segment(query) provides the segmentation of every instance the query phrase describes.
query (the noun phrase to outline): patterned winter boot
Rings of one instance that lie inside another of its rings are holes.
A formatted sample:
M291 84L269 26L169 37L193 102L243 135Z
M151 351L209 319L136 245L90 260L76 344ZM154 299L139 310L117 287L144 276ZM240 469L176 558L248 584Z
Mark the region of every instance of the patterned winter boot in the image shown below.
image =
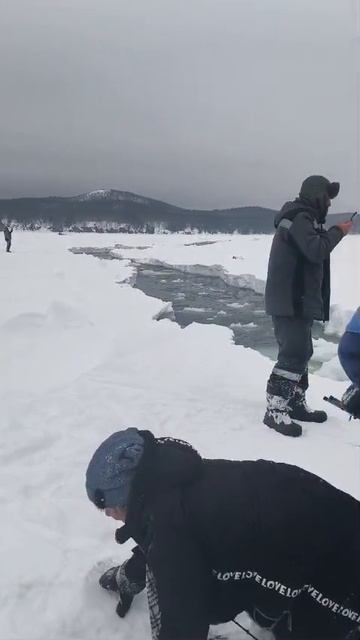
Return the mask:
M302 433L302 427L298 424L292 421L290 414L290 409L289 404L295 392L295 386L293 382L283 377L272 373L267 384L267 409L263 421L265 425L283 435L293 437L299 437Z
M308 375L306 372L300 380L298 384L296 384L295 391L293 396L289 403L290 411L290 418L296 420L307 422L321 423L326 421L328 416L325 411L319 410L311 410L306 403L305 393L309 385L308 382Z

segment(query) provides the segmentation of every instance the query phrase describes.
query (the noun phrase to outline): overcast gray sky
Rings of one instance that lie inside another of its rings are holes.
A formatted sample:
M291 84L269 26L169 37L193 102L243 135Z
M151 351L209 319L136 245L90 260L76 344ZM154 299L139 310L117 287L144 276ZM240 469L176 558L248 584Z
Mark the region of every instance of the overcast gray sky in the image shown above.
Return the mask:
M302 178L311 173L321 173L342 182L341 196L334 203L334 210L360 208L358 179L356 82L360 47L356 19L357 0L0 0L0 198L24 195L71 195L102 187L128 190L190 207L219 207L256 204L278 207L287 198L296 194Z

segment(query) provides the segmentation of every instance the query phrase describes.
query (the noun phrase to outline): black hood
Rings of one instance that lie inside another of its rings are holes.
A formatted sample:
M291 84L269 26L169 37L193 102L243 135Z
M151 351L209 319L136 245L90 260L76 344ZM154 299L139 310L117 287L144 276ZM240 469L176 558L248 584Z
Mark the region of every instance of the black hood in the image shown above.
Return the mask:
M141 523L148 504L155 500L157 495L166 494L169 489L184 487L194 482L202 475L203 461L200 455L186 442L168 437L156 439L150 431L139 431L145 442L144 451L133 480L129 500L127 517L125 526L118 530L116 536L117 541L121 543L127 540L130 536L136 539L136 535L141 529Z
M338 195L340 188L340 184L337 182L331 182L323 176L314 175L308 177L303 181L299 195L299 198L303 201L309 204L309 206L317 210L319 214L318 219L319 223L324 223L325 221L329 206L329 201Z
M300 198L295 199L297 200L287 202L283 205L282 209L276 214L274 220L274 224L275 228L277 228L281 220L285 218L291 220L293 220L297 214L303 211L308 211L316 221L319 222L320 215L318 210L312 207L304 200Z
M169 438L159 438L155 440L155 445L153 453L153 460L151 466L151 476L148 480L153 487L159 486L164 487L182 486L193 482L200 474L202 466L202 458L188 443L180 440Z
M283 218L292 219L301 211L308 211L316 221L322 225L325 221L329 206L328 200L337 197L341 185L337 182L330 182L327 178L317 175L307 177L302 184L299 197L290 202L286 202L279 213L275 215L274 224L276 229Z
M302 184L299 196L307 200L310 204L316 208L318 208L319 203L325 194L330 199L334 198L338 195L340 188L340 184L337 182L331 182L323 176L313 175L305 179Z
M144 440L144 452L135 474L132 490L135 492L147 495L155 491L170 487L182 486L193 482L200 474L202 467L202 458L191 445L183 441L169 437L156 438L150 431L138 431Z

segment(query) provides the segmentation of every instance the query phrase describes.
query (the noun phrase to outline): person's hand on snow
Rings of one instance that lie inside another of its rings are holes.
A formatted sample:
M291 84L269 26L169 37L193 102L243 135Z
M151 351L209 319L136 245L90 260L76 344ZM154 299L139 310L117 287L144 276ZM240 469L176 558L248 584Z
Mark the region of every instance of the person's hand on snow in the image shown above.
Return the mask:
M138 585L129 581L125 572L125 568L128 561L127 561L120 566L113 567L108 570L100 577L99 582L100 586L107 590L115 592L119 595L119 601L116 610L117 614L122 618L128 613L134 597L134 596L144 589L144 584Z

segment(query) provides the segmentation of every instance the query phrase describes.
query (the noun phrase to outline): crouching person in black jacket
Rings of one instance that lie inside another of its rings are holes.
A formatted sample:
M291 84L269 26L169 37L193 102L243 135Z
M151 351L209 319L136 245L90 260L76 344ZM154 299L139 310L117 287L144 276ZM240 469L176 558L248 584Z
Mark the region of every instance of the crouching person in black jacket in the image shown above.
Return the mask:
M275 233L270 253L265 294L266 312L272 316L275 335L279 348L278 359L267 385L267 407L264 419L266 425L284 435L296 437L301 435L302 428L295 420L310 422L324 422L327 418L325 411L311 411L306 403L305 394L308 387L308 363L313 353L312 340L312 326L314 320L325 321L329 319L330 283L330 253L352 227L351 221L338 224L325 231L322 227L332 200L339 193L339 183L332 182L321 176L311 176L303 182L298 199L285 204L275 219Z
M90 461L86 476L86 487L89 499L107 515L126 523L116 532L116 540L121 543L131 538L138 544L131 559L119 567L113 567L102 576L99 584L119 594L118 614L122 616L126 614L134 597L146 584L153 640L206 640L210 625L232 620L244 610L262 627L271 628L277 639L318 640L352 637L360 622L360 503L316 476L295 466L267 461L236 461L203 459L189 444L169 438L156 438L149 432L131 428L114 434L101 444Z

